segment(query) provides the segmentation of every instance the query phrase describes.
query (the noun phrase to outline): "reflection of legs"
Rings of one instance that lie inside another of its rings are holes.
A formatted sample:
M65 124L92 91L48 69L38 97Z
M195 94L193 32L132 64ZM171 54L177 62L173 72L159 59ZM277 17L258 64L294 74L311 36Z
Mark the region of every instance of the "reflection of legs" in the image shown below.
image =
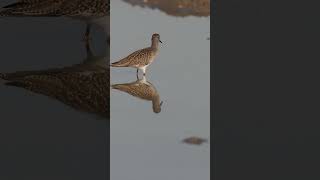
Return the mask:
M138 72L139 74L139 69L137 67L137 72L136 73L137 81L139 79L139 75Z
M93 54L91 48L90 43L87 43L86 41L85 45L86 49L87 57L88 58L92 56L93 56Z

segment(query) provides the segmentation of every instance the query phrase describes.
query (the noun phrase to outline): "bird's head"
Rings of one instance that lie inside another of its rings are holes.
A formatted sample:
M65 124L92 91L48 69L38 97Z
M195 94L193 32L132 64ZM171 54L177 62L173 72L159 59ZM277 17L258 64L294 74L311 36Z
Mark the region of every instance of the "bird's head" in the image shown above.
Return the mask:
M156 33L152 35L152 41L156 41L155 40L161 43L163 42L160 40L160 35Z

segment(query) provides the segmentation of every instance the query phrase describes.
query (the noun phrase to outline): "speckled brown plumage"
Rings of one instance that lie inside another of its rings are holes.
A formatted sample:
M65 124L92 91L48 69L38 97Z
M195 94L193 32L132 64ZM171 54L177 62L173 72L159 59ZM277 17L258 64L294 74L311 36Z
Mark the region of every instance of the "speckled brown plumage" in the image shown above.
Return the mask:
M0 16L69 16L98 17L107 16L110 12L110 0L21 0L19 2L5 6L1 12L0 11Z
M134 52L126 57L122 59L117 62L113 63L112 64L113 67L142 67L147 65L152 62L152 56L153 58L156 54L156 51L150 47L148 47Z
M159 113L161 110L162 101L161 103L160 101L160 97L156 89L150 82L146 81L145 77L142 78L144 79L139 79L136 81L129 83L120 84L116 84L112 85L112 88L120 91L125 92L133 96L144 100L151 101L152 101L152 106L153 110L155 113Z
M87 26L87 28L84 36L84 40L88 43L90 38L89 38L92 25L96 25L105 31L107 35L109 41L110 17L110 0L21 0L15 3L5 6L0 9L0 17L61 17L61 16L79 20L85 22Z

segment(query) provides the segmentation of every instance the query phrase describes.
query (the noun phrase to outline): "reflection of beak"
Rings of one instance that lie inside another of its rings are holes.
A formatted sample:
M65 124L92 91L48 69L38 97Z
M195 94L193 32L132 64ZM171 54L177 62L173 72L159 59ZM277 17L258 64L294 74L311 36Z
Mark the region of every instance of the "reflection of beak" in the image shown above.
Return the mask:
M162 106L163 102L162 100L160 103L160 108Z
M159 42L162 43L162 42L159 38Z

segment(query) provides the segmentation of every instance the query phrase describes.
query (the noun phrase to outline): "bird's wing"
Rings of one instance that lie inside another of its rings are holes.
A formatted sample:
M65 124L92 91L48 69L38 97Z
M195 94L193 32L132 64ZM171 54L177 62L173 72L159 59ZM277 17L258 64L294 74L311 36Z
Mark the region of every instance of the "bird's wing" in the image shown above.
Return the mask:
M119 67L125 67L137 65L144 63L142 64L147 64L147 57L151 50L150 48L146 48L134 52L126 57L117 62L113 63L112 62L112 66Z
M106 16L110 11L110 0L70 0L68 1L64 1L61 5L61 14L68 16L80 16L84 17L101 16Z
M2 8L3 9L0 13L0 17L3 16L59 16L61 15L60 11L60 7L65 0L22 0L18 2L13 4L8 5Z

